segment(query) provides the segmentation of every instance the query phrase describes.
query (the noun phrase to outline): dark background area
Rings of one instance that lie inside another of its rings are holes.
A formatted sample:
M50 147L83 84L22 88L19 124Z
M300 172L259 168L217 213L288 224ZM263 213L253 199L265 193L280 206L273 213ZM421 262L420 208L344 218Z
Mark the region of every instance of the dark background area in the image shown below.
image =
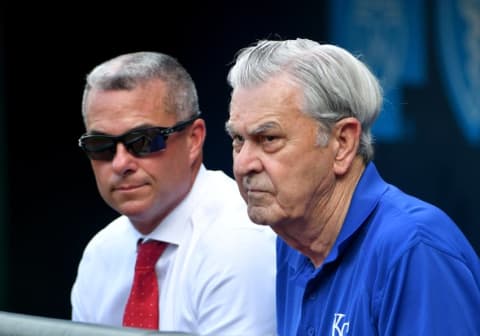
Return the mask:
M0 310L69 319L70 315L69 295L83 248L91 237L117 215L103 201L98 194L88 160L77 146L77 139L84 131L81 116L80 105L85 75L96 64L122 53L144 50L161 51L176 57L188 70L197 84L201 108L207 123L207 138L205 148L205 164L212 169L222 169L231 175L230 141L223 129L228 116L229 89L226 82L226 75L236 52L260 38L287 38L306 37L322 42L328 41L328 5L321 1L280 1L202 2L168 4L135 2L124 5L118 3L102 7L84 2L80 4L4 3L1 18L4 28L2 52L4 112L3 118L6 143L5 183L6 221L3 230L4 271L6 278L4 302L0 302ZM423 87L402 87L406 114L416 125L415 136L406 143L389 144L377 143L376 163L384 178L402 189L442 208L454 219L478 251L480 251L480 231L478 223L480 149L466 143L455 121L439 77L439 65L433 47L431 1L426 1L428 81Z

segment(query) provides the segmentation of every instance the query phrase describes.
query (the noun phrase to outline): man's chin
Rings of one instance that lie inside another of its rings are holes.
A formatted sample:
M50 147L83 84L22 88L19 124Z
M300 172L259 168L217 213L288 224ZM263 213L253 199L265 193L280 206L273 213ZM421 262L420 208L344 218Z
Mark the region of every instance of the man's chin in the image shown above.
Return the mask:
M146 207L144 203L131 201L133 202L125 202L115 208L119 213L128 217L135 217L140 216L144 213L145 213L147 208Z
M251 221L259 225L271 225L271 221L267 215L267 211L265 208L255 207L250 207L249 205L248 210L248 215Z

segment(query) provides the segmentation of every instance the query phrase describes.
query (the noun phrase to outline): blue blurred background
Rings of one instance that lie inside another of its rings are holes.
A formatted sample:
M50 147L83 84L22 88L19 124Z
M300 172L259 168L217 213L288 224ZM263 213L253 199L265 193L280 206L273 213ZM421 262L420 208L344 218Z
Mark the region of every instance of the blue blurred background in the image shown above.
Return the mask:
M226 83L226 75L237 50L261 38L291 38L302 37L341 45L363 59L380 78L385 89L385 108L375 127L377 165L384 178L407 192L439 206L454 219L479 253L480 249L480 217L478 213L480 181L480 0L414 0L248 1L227 2L218 0L174 3L116 3L109 6L90 3L1 3L0 15L0 310L60 318L70 318L69 293L83 248L89 239L116 215L98 195L89 163L77 146L77 137L84 132L81 116L80 104L85 75L94 65L121 53L144 50L161 51L175 56L189 71L197 84L201 106L208 128L205 155L206 165L213 169L222 169L231 175L231 155L230 142L224 131L230 91Z

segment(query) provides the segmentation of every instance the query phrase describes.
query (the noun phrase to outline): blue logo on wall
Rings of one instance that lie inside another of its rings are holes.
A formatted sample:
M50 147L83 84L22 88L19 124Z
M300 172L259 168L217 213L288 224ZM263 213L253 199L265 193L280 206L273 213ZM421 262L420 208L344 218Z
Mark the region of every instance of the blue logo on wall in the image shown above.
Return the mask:
M480 144L480 0L438 0L436 16L439 54L442 61L443 79L453 111L465 137L471 143Z
M379 79L384 90L385 100L382 112L373 127L373 133L378 140L385 142L397 142L401 140L406 141L414 130L412 122L406 119L402 109L404 104L401 90L403 85L420 85L425 83L425 39L423 15L424 6L423 1L411 0L395 0L383 1L361 0L330 0L331 14L331 37L332 41L358 55L368 64Z

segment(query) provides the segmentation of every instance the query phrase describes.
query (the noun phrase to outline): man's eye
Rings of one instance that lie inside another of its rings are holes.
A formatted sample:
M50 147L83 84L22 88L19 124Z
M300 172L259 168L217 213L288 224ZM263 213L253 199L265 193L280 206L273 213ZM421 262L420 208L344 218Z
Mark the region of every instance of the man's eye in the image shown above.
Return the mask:
M285 144L285 138L281 136L275 135L263 135L260 140L264 151L269 152L275 152L281 149Z
M259 139L260 142L264 144L268 145L272 143L274 143L280 140L281 137L280 137L276 135L262 135Z
M276 140L277 138L276 136L268 135L266 136L264 136L264 141L267 142L272 142Z
M232 146L234 150L238 152L241 148L241 145L242 147L244 141L243 137L237 135L233 135L235 136L232 136Z

